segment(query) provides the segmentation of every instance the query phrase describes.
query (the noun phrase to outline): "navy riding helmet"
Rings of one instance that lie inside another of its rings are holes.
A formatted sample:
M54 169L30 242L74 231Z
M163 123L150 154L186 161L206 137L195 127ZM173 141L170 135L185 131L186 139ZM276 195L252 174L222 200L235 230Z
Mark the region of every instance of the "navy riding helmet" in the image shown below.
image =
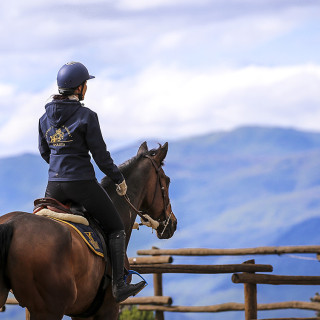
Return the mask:
M61 91L65 91L63 89L72 89L76 88L86 81L87 80L95 78L94 76L90 75L87 69L82 63L78 62L69 62L62 66L59 71L57 77L57 84L59 89L62 89Z

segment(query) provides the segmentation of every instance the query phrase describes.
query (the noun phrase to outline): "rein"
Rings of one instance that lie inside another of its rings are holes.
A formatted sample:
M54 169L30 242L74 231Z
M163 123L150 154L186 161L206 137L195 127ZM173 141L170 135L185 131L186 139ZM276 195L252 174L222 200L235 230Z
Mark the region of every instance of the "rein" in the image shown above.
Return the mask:
M127 194L123 196L127 203L136 214L140 217L142 222L141 224L156 229L157 229L161 223L153 219L147 214L148 210L147 209L145 214L143 211L139 211L131 202L130 199ZM161 165L158 167L155 161L148 155L144 156L149 159L153 165L156 170L159 183L161 190L164 206L165 207L164 211L164 215L170 203L170 200L166 206L164 187L163 187L161 182L160 173ZM166 220L161 222L162 223L164 227L161 233L161 237L162 236L168 225L170 221L173 212L171 210L170 214ZM155 191L154 197L152 201L150 208L153 204L155 199L156 193Z
M146 222L148 221L148 219L144 217L143 212L138 210L131 202L127 194L123 196L125 197L124 198L128 204L131 208L131 210L132 208L139 217L140 215L140 218Z

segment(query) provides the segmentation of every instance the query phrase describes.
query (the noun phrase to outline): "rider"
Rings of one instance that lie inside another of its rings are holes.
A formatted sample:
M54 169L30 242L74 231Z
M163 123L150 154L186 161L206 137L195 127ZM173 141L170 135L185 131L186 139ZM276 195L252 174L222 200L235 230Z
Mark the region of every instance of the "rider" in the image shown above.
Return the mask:
M83 205L90 215L99 221L104 232L107 240L112 266L112 292L117 302L121 302L130 296L137 294L145 285L144 281L134 284L126 284L124 280L125 236L124 226L121 218L107 193L99 184L96 179L89 152L102 172L111 178L115 184L117 193L123 197L126 193L127 187L124 177L115 164L107 148L102 136L97 114L81 103L85 96L87 88L87 80L95 78L89 74L87 68L79 62L71 62L62 66L58 72L57 79L59 94L53 96L53 100L45 105L46 111L39 121L39 150L41 155L49 165L49 176L45 196L54 198L61 202L71 201Z

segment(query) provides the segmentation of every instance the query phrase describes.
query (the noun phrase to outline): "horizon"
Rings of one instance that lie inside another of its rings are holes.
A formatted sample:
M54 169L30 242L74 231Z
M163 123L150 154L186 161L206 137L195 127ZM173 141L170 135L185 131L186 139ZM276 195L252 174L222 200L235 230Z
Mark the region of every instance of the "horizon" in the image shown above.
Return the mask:
M312 130L302 130L292 127L270 126L264 125L266 126L252 125L245 125L226 130L218 130L205 133L201 134L196 134L192 136L188 136L170 140L171 139L166 139L161 142L158 141L160 140L155 138L147 139L143 139L134 141L130 141L127 143L122 145L122 144L111 147L111 148L107 147L108 151L110 151L111 155L119 153L133 147L138 148L142 142L146 141L148 143L148 147L151 148L158 145L158 143L164 143L164 142L173 143L177 143L189 140L198 139L198 138L207 137L212 135L224 133L225 134L234 132L240 130L252 128L253 129L266 129L273 130L293 131L302 133L313 134L319 134L320 136L320 131ZM36 150L23 152L9 155L0 156L0 160L3 159L13 158L28 155L40 156L39 152L36 148ZM94 161L93 157L91 161Z

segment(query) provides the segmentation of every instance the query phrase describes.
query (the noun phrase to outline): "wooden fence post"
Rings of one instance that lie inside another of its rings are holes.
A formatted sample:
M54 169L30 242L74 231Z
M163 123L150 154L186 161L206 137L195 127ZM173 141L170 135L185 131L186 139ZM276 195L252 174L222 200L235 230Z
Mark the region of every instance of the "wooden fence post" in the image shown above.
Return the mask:
M153 274L154 295L155 296L163 296L163 286L162 277L162 273L156 274L157 273ZM164 320L164 312L162 311L156 311L155 314L155 320ZM159 249L156 247L152 247L153 250Z
M245 314L245 320L257 319L257 285L254 283L244 283L244 294ZM250 260L243 262L246 264L255 264L255 260Z

